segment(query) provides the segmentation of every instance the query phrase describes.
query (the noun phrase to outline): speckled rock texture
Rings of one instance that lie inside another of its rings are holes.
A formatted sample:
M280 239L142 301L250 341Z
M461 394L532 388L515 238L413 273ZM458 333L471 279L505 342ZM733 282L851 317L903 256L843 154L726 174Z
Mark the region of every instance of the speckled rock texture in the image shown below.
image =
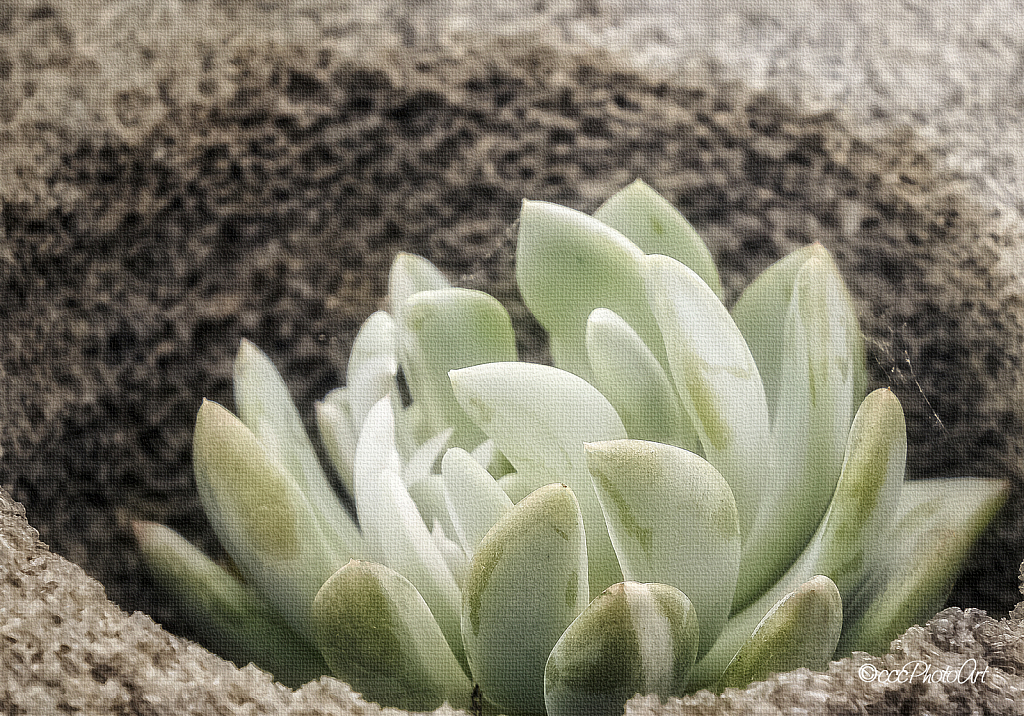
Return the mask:
M730 298L764 267L798 245L818 239L833 252L860 302L874 385L891 385L904 404L910 426L910 476L1004 476L1013 483L1007 508L979 546L949 603L1005 615L1017 600L1015 569L1024 556L1024 511L1021 280L1013 258L1023 245L1017 213L977 189L985 184L911 130L866 128L859 116L742 83L713 64L637 68L629 54L566 45L551 31L437 47L428 31L442 14L433 3L352 8L316 3L13 1L0 6L0 447L0 483L25 506L43 541L101 582L112 601L193 638L185 608L155 591L134 549L129 521L144 518L169 524L216 556L219 549L198 504L190 467L190 427L203 396L230 404L230 366L241 337L252 339L276 361L304 412L334 385L356 327L379 304L388 265L397 250L420 252L462 285L486 289L505 301L518 326L523 356L544 360L543 337L517 300L510 273L515 220L521 198L545 199L588 210L638 175L674 202L702 232L723 268ZM151 669L146 679L168 681L168 700L181 712L186 687L297 704L252 669L240 671L158 630L147 617L124 617L76 567L43 551L18 563L16 575L37 556L48 581L3 587L39 600L16 605L27 631L56 629L69 646L110 652L81 658L101 664L90 678L117 700L146 690L104 676L112 669ZM0 665L3 677L41 692L57 686L62 643L40 652L47 667ZM784 701L802 688L861 694L852 666L845 677L793 676L770 682ZM606 5L552 3L546 20L593 28ZM949 622L987 649L996 641L994 622L968 611ZM900 691L895 708L930 709L939 692L930 686ZM327 681L300 691L297 699L337 698L352 705L343 687ZM91 604L75 622L78 598ZM133 649L154 658L135 664Z
M169 634L142 613L127 614L105 599L103 587L73 564L49 551L26 520L23 507L0 489L0 713L10 716L65 714L114 714L154 716L207 716L211 714L279 715L374 714L382 709L359 699L346 684L327 676L293 691L273 682L271 676L250 665L240 669L191 642ZM705 692L663 704L654 699L638 697L627 705L627 714L946 714L975 713L1017 715L1024 706L1024 610L1022 601L1013 618L996 620L977 610L946 609L923 627L913 627L894 643L891 653L879 659L860 653L831 665L824 675L800 670L718 696ZM918 678L899 679L898 671L914 674L917 661L931 666L933 672L949 673L952 683ZM877 679L880 671L896 672L890 679ZM446 716L454 712L443 706L436 713Z

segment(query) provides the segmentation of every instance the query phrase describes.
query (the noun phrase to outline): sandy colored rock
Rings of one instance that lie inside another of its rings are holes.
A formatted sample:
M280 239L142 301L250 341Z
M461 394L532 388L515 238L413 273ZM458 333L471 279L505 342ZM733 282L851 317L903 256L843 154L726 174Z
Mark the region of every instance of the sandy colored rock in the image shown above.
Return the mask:
M240 669L191 642L169 634L142 613L127 614L105 599L103 587L71 562L51 553L25 518L25 509L0 489L0 713L27 716L61 713L168 715L255 714L373 714L381 709L358 698L346 684L327 676L294 691L273 682L271 676L250 665ZM923 627L910 628L882 659L861 654L832 664L826 674L815 674L802 669L719 696L704 692L663 705L650 698L633 699L626 714L939 713L1019 714L1024 705L1024 623L1018 619L993 619L976 610L947 609ZM982 677L964 684L930 683L921 680L887 684L865 680L875 669L896 670L919 660L938 670L958 671L973 658Z

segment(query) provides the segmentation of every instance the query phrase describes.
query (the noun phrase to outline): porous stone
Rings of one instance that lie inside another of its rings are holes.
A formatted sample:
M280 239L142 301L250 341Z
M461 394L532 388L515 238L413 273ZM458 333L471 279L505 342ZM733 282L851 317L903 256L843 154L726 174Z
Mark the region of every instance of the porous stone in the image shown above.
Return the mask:
M105 598L103 587L75 565L50 552L26 519L24 508L0 488L0 713L23 716L75 713L168 716L223 714L316 716L381 713L379 706L363 701L344 683L327 676L292 692L252 665L240 669L191 642L168 633L141 612L128 615ZM626 713L635 716L681 714L797 714L979 713L1017 715L1024 705L1024 623L1016 618L996 620L976 610L946 609L923 627L913 627L894 643L891 653L880 658L860 653L830 665L824 674L801 669L716 696L707 691L662 705L657 698L639 697L628 703ZM912 676L918 663L930 666L930 673L960 674L941 680L899 677L900 670ZM444 716L456 713L445 705L435 713ZM896 674L880 680L879 671Z

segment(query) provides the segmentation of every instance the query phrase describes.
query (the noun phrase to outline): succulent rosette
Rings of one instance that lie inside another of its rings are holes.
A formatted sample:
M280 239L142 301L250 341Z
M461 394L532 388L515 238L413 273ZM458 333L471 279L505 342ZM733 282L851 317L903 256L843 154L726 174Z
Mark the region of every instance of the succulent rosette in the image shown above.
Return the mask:
M906 628L940 608L964 557L1004 499L1004 481L966 478L905 481L906 431L899 400L885 388L865 395L864 347L853 302L827 250L815 243L773 264L726 309L715 264L702 240L670 203L638 180L615 195L592 216L553 204L526 200L520 218L515 273L524 302L548 333L554 366L518 362L511 321L499 301L484 293L454 286L427 260L401 253L390 270L388 308L367 318L353 343L344 383L315 407L320 440L351 502L337 498L282 380L267 357L244 340L235 365L235 414L205 400L195 423L194 460L199 496L235 568L220 567L167 528L139 522L136 534L155 572L191 601L233 658L254 661L294 684L330 672L381 705L428 711L446 702L468 709L478 693L489 707L515 713L617 714L636 693L672 697L701 688L724 689L798 667L820 668L855 649L879 653Z

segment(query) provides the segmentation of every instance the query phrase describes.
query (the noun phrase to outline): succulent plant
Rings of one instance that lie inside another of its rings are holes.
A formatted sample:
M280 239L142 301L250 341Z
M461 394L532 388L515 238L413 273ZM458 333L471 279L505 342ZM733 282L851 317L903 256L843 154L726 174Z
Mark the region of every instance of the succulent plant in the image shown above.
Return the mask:
M537 714L621 713L626 700L638 693L670 697L701 688L722 689L802 666L818 669L852 650L881 651L907 627L938 610L969 547L1004 500L1000 479L904 480L906 433L900 402L886 388L865 395L864 349L853 302L828 252L818 243L796 251L764 271L727 311L709 249L671 204L638 180L613 196L592 216L545 202L525 201L520 218L515 273L524 302L548 333L554 366L518 362L511 322L501 303L483 292L454 287L425 259L401 253L390 270L388 310L370 315L354 340L344 382L315 407L320 438L350 502L338 500L277 370L255 346L243 340L234 371L237 414L204 400L194 428L194 464L201 500L232 564L217 565L166 527L138 522L137 538L152 567L220 636L223 654L271 668L280 679L297 684L329 671L380 704L416 710L473 705L477 694L498 710Z

